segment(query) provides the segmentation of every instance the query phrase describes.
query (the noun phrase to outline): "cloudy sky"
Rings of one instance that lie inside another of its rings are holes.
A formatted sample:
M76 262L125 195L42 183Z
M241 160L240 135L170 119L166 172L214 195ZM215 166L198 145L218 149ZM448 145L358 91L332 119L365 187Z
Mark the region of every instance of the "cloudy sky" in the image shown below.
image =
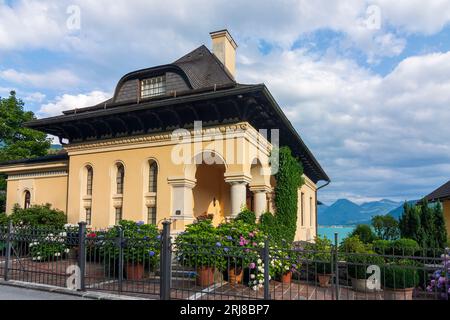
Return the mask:
M58 115L62 110L91 105L110 97L119 78L130 71L171 62L203 43L210 47L209 32L227 27L239 45L237 60L237 80L242 83L265 83L334 182L320 193L321 200L328 204L339 198L348 198L357 202L387 198L399 201L421 197L450 179L450 0L343 0L253 1L207 0L179 1L121 0L110 1L64 0L0 0L0 96L5 96L12 88L39 117Z

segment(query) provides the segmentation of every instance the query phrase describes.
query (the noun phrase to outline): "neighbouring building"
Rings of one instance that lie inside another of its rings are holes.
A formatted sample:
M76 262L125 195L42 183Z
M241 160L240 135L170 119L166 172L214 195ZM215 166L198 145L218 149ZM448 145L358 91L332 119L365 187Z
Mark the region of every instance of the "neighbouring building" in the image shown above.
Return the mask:
M39 158L8 162L0 165L0 172L7 175L7 213L11 212L15 204L25 207L35 204L49 203L65 212L70 223L85 221L94 228L108 227L123 219L159 224L164 219L173 219L172 229L178 233L200 216L211 215L215 224L237 215L244 205L261 215L265 211L274 211L273 199L275 182L269 157L275 144L287 145L303 164L305 183L298 191L299 207L296 240L312 240L317 233L317 182L330 180L264 84L240 84L235 81L235 58L237 45L226 29L211 33L213 52L203 45L172 63L128 73L119 80L112 98L97 105L65 111L59 116L35 120L25 124L30 128L58 137L64 149L58 154Z
M441 203L443 207L444 218L445 220L448 237L450 238L450 181L448 181L448 182L437 189L425 197L424 200L428 201L429 202L441 202Z

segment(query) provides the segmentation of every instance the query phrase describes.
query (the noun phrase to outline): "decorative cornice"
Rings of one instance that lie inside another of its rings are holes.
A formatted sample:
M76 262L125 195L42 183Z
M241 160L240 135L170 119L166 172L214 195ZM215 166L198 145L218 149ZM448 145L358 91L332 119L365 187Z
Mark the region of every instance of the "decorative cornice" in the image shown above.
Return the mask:
M162 133L141 135L140 136L126 137L102 140L92 142L76 143L65 146L66 151L70 154L87 150L134 145L159 143L170 144L175 144L180 143L180 140L174 138L190 137L192 142L199 141L198 136L204 141L211 141L210 138L219 135L217 134L223 135L227 133L231 134L230 138L234 138L243 134L244 134L251 140L263 149L270 152L272 145L260 133L247 122L241 122L239 123L208 127L202 127L202 129L182 129L171 131L167 131Z
M173 186L174 187L183 187L194 188L196 185L197 180L195 179L191 179L183 177L168 177L167 182L168 180L168 184Z
M55 176L67 176L68 172L67 170L56 170L54 171L34 172L25 173L15 174L8 175L8 180L14 180L30 178L39 178Z
M244 183L246 184L250 183L252 179L247 175L241 172L232 172L230 173L226 173L224 174L225 180L225 182L232 184L240 184Z

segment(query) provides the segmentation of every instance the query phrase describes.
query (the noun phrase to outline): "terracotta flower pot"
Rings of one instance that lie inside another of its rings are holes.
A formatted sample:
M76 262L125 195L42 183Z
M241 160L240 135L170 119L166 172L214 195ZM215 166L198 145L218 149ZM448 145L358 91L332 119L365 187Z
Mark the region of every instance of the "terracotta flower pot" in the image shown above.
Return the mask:
M331 274L318 274L318 278L319 284L320 287L325 288L330 287L330 280L332 276Z
M128 263L126 266L126 276L127 280L140 280L144 278L144 265L140 263Z
M212 267L207 266L197 267L197 273L196 284L199 286L209 286L213 284L214 284L214 268Z
M228 281L230 285L231 286L235 286L236 284L240 284L242 283L243 275L243 271L242 269L230 268L228 271Z
M414 288L398 289L384 288L384 296L385 300L412 300L413 298L413 294Z
M284 284L290 284L292 280L292 273L293 272L289 271L285 273L281 276L281 282Z

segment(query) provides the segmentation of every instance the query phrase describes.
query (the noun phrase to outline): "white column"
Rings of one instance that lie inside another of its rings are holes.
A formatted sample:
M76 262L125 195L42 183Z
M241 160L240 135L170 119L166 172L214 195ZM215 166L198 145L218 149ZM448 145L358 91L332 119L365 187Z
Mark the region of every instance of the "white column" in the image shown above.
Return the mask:
M225 181L231 184L231 217L234 218L241 212L242 207L246 205L246 187L250 180L250 178L242 174L225 174Z
M246 205L246 187L247 183L245 182L232 182L231 185L231 214L233 218L237 216L241 211L242 207Z
M257 219L259 219L262 214L268 211L267 204L267 193L270 192L270 187L264 186L251 186L250 189L253 193L253 198L254 202L253 203L254 211L256 215Z

